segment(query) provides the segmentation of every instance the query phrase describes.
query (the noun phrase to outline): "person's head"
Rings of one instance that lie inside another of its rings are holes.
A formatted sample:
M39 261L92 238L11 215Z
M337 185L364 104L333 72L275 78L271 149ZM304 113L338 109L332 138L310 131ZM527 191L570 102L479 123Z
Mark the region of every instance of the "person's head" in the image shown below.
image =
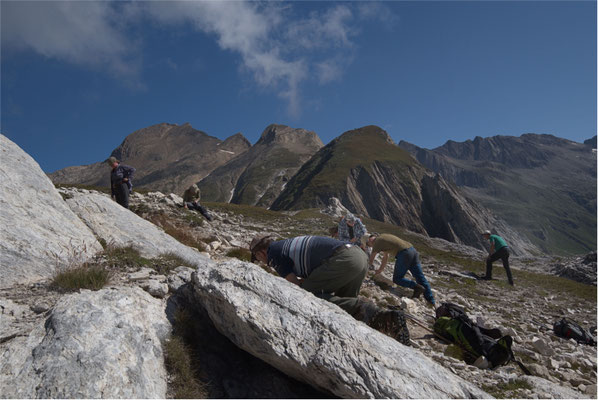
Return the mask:
M267 263L267 253L269 246L274 240L273 236L265 235L257 235L252 241L250 245L251 257L251 262L259 261Z
M352 226L354 226L356 218L352 213L347 213L347 214L345 217L345 218L347 225Z
M119 164L119 160L112 156L106 160L106 162L112 169L116 168Z
M484 230L486 231L482 232L482 236L486 239L488 240L489 239L491 234L490 230Z
M337 238L338 236L338 225L332 226L334 227L329 228L329 235L333 238Z
M378 233L374 233L376 232L372 233L363 235L361 240L363 246L372 247L374 242L378 236Z

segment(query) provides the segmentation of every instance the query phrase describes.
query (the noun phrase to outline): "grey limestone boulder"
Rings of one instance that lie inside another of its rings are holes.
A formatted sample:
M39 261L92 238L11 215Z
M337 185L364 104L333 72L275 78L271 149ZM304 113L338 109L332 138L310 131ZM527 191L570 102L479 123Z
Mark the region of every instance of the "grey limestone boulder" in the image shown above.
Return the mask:
M320 299L281 278L270 275L254 264L238 261L220 263L216 267L202 266L191 276L195 295L207 311L217 329L239 347L289 375L299 380L343 398L487 398L491 396L428 358L417 350L405 346L357 321L335 305Z
M9 139L0 134L0 220L0 288L5 288L17 283L28 283L50 277L57 268L85 261L103 249L91 232L68 207L50 180L33 159Z
M204 263L209 259L197 251L181 243L160 229L155 225L116 203L107 196L96 193L74 193L71 198L67 199L67 203L71 208L97 236L103 239L110 245L120 247L131 246L139 251L142 256L149 258L153 258L165 253L174 253L194 265L200 261Z
M0 356L0 397L15 398L165 398L167 377L164 365L162 342L171 330L162 303L139 288L119 287L68 295L61 299L43 325L37 326L29 336L14 339Z

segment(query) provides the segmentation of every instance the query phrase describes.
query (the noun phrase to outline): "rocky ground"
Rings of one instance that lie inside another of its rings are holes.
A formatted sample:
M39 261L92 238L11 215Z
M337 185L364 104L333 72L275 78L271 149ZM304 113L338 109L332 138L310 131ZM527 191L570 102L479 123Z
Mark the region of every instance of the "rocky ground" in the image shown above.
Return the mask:
M596 348L561 339L553 334L551 325L562 317L571 318L587 328L596 327L595 254L594 259L594 285L583 284L554 275L563 269L559 265L581 265L585 259L512 259L515 287L508 286L501 264L495 264L494 281L477 281L470 273L482 273L484 253L481 249L475 249L398 230L394 227L366 220L371 231L399 233L412 242L421 253L423 270L434 290L437 303L450 302L463 306L473 320L487 327L497 327L514 338L513 352L534 374L574 390L582 397L596 398ZM333 225L336 217L313 210L283 213L243 206L206 203L215 220L208 222L200 214L180 208L181 200L178 196L150 193L132 195L130 210L158 225L181 242L199 248L216 261L234 257L246 259L248 244L256 234L269 233L284 238L302 234L326 234L328 228ZM415 320L408 321L414 348L497 397L513 398L560 397L548 390L543 391L522 379L523 373L515 363L493 370L479 369L460 360L455 347L436 339L428 329L432 327L434 312L422 299L411 300L411 291L392 284L392 263L380 277L374 278L371 272L364 282L360 295L383 305L398 305ZM2 323L0 327L0 352L4 343L28 331L28 327L40 321L62 295L44 282L29 286L16 286L0 291ZM112 284L140 286L166 303L179 275L189 273L184 267L164 275L155 269L112 265ZM211 391L211 397L266 397L265 392L245 391L230 388ZM325 395L298 387L300 397L321 397ZM75 189L61 189L63 196Z

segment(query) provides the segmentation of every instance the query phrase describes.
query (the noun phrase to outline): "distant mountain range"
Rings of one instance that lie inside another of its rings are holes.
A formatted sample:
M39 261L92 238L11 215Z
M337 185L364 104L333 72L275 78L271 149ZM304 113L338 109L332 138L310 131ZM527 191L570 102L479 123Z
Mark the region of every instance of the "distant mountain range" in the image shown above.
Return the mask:
M547 253L581 253L596 249L596 136L582 144L550 135L525 134L520 137L498 136L487 138L480 137L460 143L450 141L432 150L423 149L406 142L400 142L399 146L407 150L423 165L455 183L470 198L485 206L531 240L537 246Z
M267 127L253 147L240 132L222 141L188 125L159 124L133 132L111 154L137 169L135 187L181 194L191 183L197 183L202 190L202 200L256 205L277 210L290 210L327 206L331 197L339 198L345 207L358 214L405 227L417 232L481 248L480 230L491 228L506 238L517 254L531 254L543 251L551 253L580 253L596 248L596 172L595 137L581 144L547 135L524 135L519 138L501 136L458 143L450 141L435 150L426 150L402 141L398 147L386 132L373 125L346 132L325 146L315 132L274 124ZM48 175L56 183L108 186L109 169L102 161L91 165L65 168Z

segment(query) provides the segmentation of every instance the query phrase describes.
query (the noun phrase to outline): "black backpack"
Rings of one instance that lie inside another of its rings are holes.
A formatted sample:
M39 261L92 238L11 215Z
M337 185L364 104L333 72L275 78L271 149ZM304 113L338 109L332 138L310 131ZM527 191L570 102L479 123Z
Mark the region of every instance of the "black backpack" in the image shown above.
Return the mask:
M553 328L556 335L567 339L574 338L578 343L592 345L596 346L596 341L594 337L586 330L578 324L573 321L566 318L562 318L562 319L554 324Z

